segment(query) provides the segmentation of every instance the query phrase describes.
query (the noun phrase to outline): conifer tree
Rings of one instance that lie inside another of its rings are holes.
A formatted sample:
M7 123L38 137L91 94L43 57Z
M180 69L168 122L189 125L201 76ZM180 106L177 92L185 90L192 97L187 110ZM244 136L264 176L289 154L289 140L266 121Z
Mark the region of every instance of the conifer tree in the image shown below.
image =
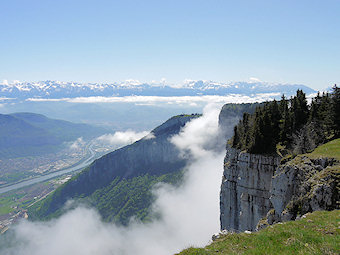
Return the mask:
M309 112L306 98L305 93L301 90L297 90L297 94L296 95L292 100L291 111L293 115L293 130L297 130L301 128L303 125L307 123Z
M289 110L288 101L285 97L284 94L281 99L279 107L281 114L282 117L280 121L279 130L280 128L279 134L279 138L281 142L286 143L288 140L289 135L290 137L291 131L291 127L292 123L291 118L291 114Z
M317 95L312 101L310 108L308 107L305 93L301 90L298 90L295 96L288 100L283 95L279 103L275 100L264 103L257 107L254 114L244 114L242 119L234 130L233 147L253 153L276 153L276 144L281 143L287 146L286 148L294 151L298 153L304 153L312 150L317 146L335 137L340 137L340 89L335 85L331 94L325 93Z
M234 128L234 134L232 143L232 147L237 148L238 148L239 142L239 135L238 130L238 126L237 124Z
M336 84L335 84L332 90L332 109L334 132L335 136L338 137L340 136L340 88L337 87Z

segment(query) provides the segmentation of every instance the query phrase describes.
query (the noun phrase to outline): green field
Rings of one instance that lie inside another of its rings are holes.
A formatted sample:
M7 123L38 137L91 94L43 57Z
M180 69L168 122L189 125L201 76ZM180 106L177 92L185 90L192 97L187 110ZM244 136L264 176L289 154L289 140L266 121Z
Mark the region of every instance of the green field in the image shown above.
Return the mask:
M13 207L17 206L21 204L22 203L18 201L25 195L22 194L9 193L5 194L2 194L0 197L0 215L4 215L14 211Z
M325 157L334 158L338 160L340 160L340 138L333 140L316 148L312 153L307 154L308 157L314 158Z
M243 233L232 233L224 235L209 245L204 248L189 248L179 253L181 255L199 255L222 254L311 254L340 254L340 210L332 211L319 211L307 214L305 218L299 220L276 224L260 231L249 234Z

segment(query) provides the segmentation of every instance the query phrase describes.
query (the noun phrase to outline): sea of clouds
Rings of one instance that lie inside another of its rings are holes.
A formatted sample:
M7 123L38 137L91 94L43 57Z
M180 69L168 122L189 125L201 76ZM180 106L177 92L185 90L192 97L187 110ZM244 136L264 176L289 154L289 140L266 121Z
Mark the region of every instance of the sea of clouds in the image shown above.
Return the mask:
M79 207L55 219L45 222L32 222L23 220L13 228L12 234L7 236L7 247L0 248L0 254L11 255L22 255L26 254L39 255L55 255L59 254L68 255L80 254L84 255L97 254L106 255L113 254L117 255L133 254L146 255L155 254L159 255L166 254L172 254L190 246L204 246L209 242L211 235L219 230L219 190L223 171L224 141L219 140L218 116L220 109L220 105L208 105L204 110L202 117L193 120L187 124L178 135L174 136L171 140L181 151L183 156L191 159L186 167L186 171L183 184L176 188L167 184L160 184L155 186L153 191L157 198L153 205L152 209L160 214L161 218L149 223L143 223L132 220L128 227L118 226L112 223L106 223L102 221L99 214L92 208ZM137 139L133 131L129 137L123 134L106 135L101 138L106 141L115 143L128 141L124 138ZM138 137L144 137L146 133L140 133Z

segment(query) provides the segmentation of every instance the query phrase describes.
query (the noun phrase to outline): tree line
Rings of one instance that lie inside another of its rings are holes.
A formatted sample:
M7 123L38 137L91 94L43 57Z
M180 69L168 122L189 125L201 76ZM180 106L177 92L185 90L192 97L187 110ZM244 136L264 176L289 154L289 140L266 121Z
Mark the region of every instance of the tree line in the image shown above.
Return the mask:
M304 153L312 150L319 145L324 143L332 139L340 137L340 89L335 84L330 93L319 93L312 100L310 104L307 103L306 95L302 90L298 90L295 96L288 99L283 95L280 101L275 100L259 105L253 114L244 113L242 118L234 128L234 134L231 140L232 147L238 149L247 151L252 153L276 154L278 145L296 153Z

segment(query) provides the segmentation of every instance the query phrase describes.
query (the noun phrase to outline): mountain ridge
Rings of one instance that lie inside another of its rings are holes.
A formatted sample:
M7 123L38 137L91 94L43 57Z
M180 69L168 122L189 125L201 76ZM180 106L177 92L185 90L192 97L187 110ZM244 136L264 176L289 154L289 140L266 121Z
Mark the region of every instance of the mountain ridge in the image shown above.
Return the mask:
M138 96L190 96L213 95L242 94L246 95L266 93L283 93L290 97L298 89L302 89L308 93L315 93L316 91L302 84L285 84L261 82L231 82L227 83L210 81L195 80L187 80L184 84L174 85L162 83L144 83L137 81L130 81L110 83L82 83L72 82L50 81L28 82L19 82L10 84L6 83L0 83L0 90L4 98L11 99L47 98L54 99L84 97L98 96L111 97Z
M87 168L59 188L41 203L36 205L29 213L34 218L44 219L60 215L66 202L70 199L87 202L98 208L102 216L107 220L118 219L119 223L128 224L128 216L136 216L134 213L141 215L142 219L147 216L146 212L151 204L152 197L151 192L152 184L162 181L170 183L176 183L180 178L180 172L187 162L180 155L179 149L169 141L170 137L178 133L185 124L192 119L201 116L198 114L191 115L180 115L171 118L155 129L148 135L132 144L126 146L107 154L96 160ZM133 208L128 207L121 211L125 204L129 204ZM114 203L116 208L112 208L109 213L107 208L111 208ZM112 195L107 199L107 193ZM101 199L104 195L106 199ZM143 187L142 182L147 188Z
M21 112L22 113L0 114L0 158L4 158L28 156L32 156L56 151L63 143L73 141L80 137L88 138L97 136L106 132L106 129L94 127L86 124L78 124L62 120L52 119L40 114Z

